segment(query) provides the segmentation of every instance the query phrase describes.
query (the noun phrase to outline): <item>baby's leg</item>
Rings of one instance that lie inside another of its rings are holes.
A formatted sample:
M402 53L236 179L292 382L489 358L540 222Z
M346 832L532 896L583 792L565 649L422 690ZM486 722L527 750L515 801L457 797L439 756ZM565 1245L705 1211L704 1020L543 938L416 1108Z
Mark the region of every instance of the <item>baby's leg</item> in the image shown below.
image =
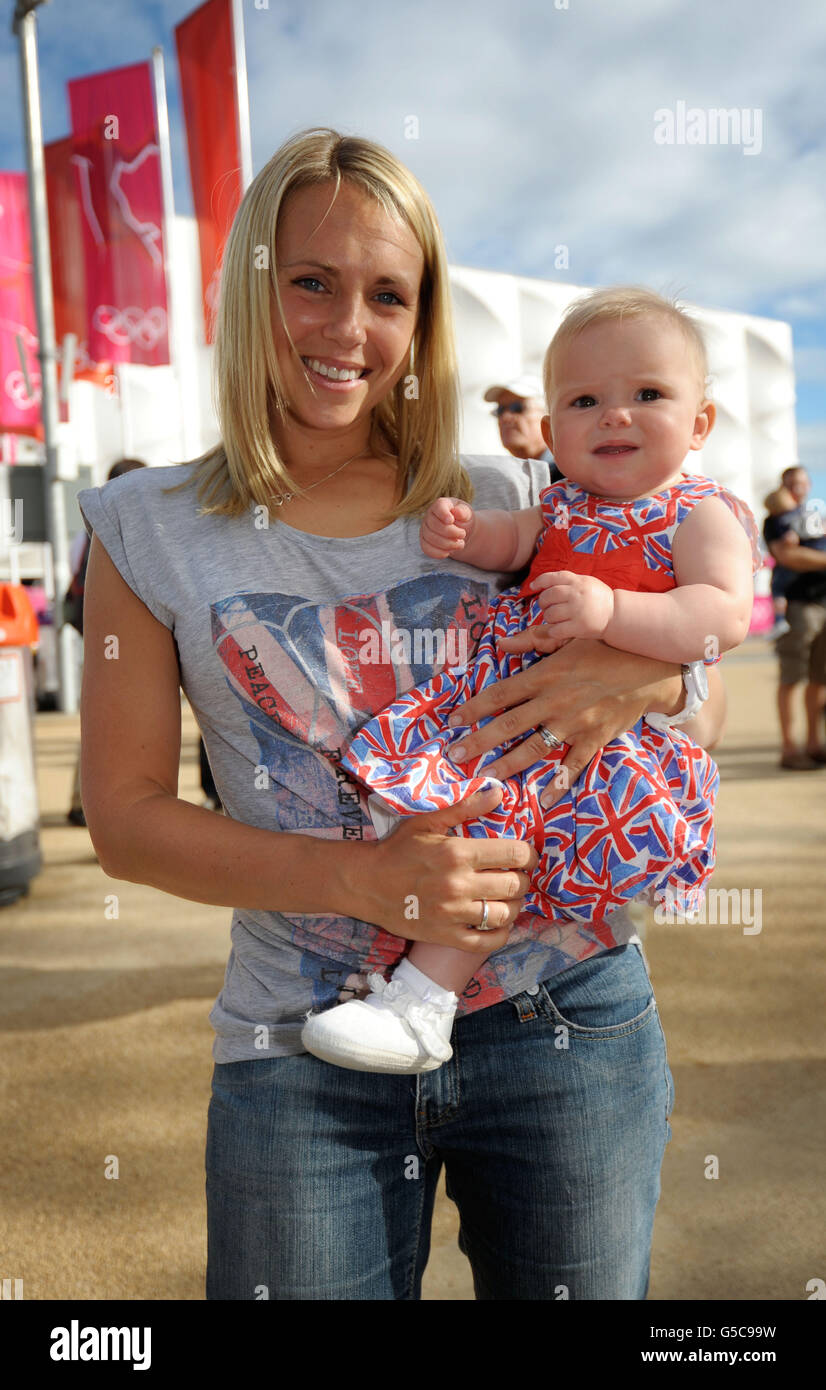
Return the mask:
M355 1070L410 1074L433 1070L453 1055L449 1040L459 997L488 953L480 939L480 951L474 954L425 942L415 942L393 972L390 982L376 972L367 979L370 991L366 999L362 997L362 975L350 975L339 992L339 1005L320 1014L310 1014L302 1031L302 1042L307 1051L326 1061ZM379 838L390 832L398 817L374 793L367 802Z
M446 990L461 995L477 969L487 958L488 951L477 954L428 942L416 941L412 945L406 959L427 977Z
M322 1013L308 1016L301 1039L307 1051L326 1061L356 1070L409 1074L433 1070L453 1055L449 1041L459 996L488 953L471 953L418 941L396 967L389 983L378 974L369 976L370 993L366 999L356 997ZM344 989L358 990L361 976L349 976Z

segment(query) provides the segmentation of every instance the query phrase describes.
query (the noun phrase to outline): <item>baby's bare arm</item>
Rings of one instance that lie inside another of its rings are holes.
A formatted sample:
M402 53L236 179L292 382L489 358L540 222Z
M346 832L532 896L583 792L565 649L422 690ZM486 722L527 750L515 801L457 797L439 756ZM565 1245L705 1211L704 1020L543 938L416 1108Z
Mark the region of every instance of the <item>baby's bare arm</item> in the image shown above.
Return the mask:
M674 572L679 587L663 595L615 591L613 613L602 634L602 640L612 646L668 661L687 662L722 653L738 645L747 636L753 601L751 550L745 533L724 502L717 498L707 498L696 506L675 533L673 547Z
M486 570L501 572L511 572L521 570L530 560L542 527L542 514L540 506L515 512L495 511L474 511L472 524L459 557L465 562Z
M520 569L529 561L542 526L541 506L515 512L486 510L476 511L466 502L451 497L441 497L432 504L424 516L420 533L420 541L423 552L433 558L443 558L452 555L478 568L496 572L512 572Z

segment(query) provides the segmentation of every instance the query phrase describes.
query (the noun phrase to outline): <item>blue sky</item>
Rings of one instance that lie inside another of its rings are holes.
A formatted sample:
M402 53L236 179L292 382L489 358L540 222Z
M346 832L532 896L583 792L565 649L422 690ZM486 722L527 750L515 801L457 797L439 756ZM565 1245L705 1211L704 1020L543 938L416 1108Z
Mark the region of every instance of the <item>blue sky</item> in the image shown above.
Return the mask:
M358 0L244 0L255 170L288 134L311 125L330 125L381 141L404 159L425 184L440 216L452 263L586 284L642 282L706 306L781 317L794 326L800 451L826 497L826 122L826 29L822 0L551 0L415 0ZM67 79L148 58L154 45L162 45L166 59L177 211L192 211L179 107L173 26L196 7L194 0L52 0L37 11L45 139L68 132ZM738 108L761 122L759 146L678 143L656 143L655 131L680 104L703 111ZM14 0L0 0L0 84L5 117L0 130L0 169L23 168L17 45L8 28ZM569 246L569 270L554 270L554 246ZM418 139L405 138L411 115L418 120Z

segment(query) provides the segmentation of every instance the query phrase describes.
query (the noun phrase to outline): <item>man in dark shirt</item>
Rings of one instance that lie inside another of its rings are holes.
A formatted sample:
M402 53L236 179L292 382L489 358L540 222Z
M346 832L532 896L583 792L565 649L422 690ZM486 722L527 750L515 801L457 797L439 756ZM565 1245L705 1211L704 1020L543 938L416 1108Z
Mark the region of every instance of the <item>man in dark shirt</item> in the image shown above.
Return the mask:
M780 767L793 770L813 770L826 764L826 752L822 740L823 709L826 702L826 536L820 509L807 501L811 486L807 469L796 466L783 472L782 481L798 504L794 509L766 519L763 530L768 549L778 563L796 575L786 590L788 631L777 640L776 649L780 664L778 706L782 745ZM806 681L805 696L807 739L805 752L795 743L793 728L793 699L795 686Z

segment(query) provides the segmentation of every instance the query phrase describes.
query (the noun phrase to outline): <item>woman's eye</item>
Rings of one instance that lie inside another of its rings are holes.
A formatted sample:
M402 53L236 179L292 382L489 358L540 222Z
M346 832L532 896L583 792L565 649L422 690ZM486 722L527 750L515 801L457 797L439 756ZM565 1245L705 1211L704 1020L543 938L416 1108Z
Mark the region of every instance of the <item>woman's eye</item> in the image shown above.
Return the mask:
M643 388L638 392L639 398L643 401L649 401L661 398L661 392L655 388Z
M596 401L594 397L589 395L582 395L572 402L574 407L578 407L587 408L596 404Z
M304 276L296 279L293 283L304 288L318 287L322 289L324 288L321 281L312 276Z
M402 302L401 298L394 292L390 291L382 291L376 296L381 302L389 304L401 304Z

